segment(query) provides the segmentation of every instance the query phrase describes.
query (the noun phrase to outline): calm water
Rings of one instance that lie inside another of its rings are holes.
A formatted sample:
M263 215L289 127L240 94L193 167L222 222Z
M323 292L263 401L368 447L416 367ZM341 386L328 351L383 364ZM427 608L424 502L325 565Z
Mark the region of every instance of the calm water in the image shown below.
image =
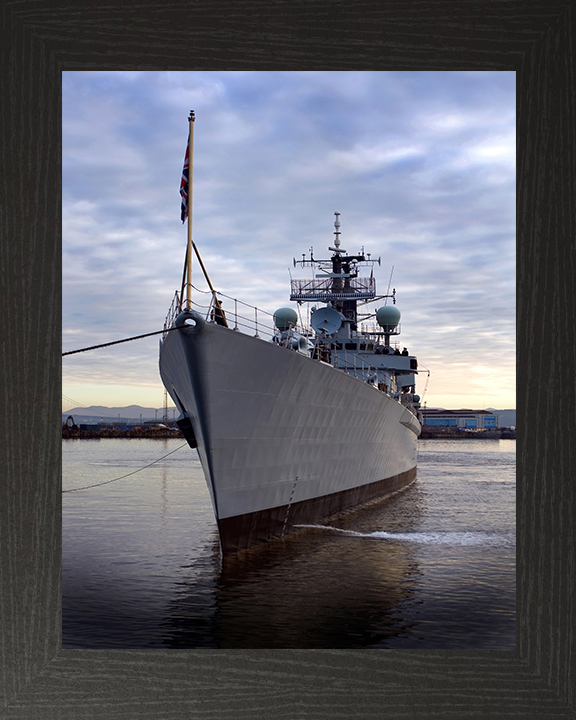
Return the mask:
M328 527L305 527L298 534L222 561L210 501L197 454L180 440L63 440L63 490L109 481L132 472L176 449L167 458L129 477L94 488L63 494L63 648L462 648L515 648L515 440L420 440L417 483L395 497L331 520Z

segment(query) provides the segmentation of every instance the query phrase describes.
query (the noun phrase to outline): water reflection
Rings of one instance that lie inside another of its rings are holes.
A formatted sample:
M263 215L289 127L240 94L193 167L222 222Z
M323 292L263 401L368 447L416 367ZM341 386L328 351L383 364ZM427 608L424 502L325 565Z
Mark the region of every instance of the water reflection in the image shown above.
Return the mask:
M91 490L63 495L63 646L67 648L315 648L470 648L511 649L515 647L515 443L422 441L417 483L394 498L330 520L331 529L307 528L298 534L221 561L215 522L200 462L177 452L152 465L166 451L154 442L134 439L63 443L64 488L72 488L105 482ZM178 441L171 441L166 450L178 448Z
M414 594L414 583L419 574L413 548L405 542L384 542L318 528L305 528L294 535L221 559L216 539L210 552L187 568L187 580L178 587L178 595L169 605L165 627L167 647L275 648L359 648L385 644L386 639L406 633L410 627L403 621L399 606ZM398 497L388 503L371 506L331 521L334 527L372 528L388 516L392 524L402 507L391 507L396 503L405 504ZM415 506L409 502L410 512L415 515ZM220 562L220 573L214 571Z

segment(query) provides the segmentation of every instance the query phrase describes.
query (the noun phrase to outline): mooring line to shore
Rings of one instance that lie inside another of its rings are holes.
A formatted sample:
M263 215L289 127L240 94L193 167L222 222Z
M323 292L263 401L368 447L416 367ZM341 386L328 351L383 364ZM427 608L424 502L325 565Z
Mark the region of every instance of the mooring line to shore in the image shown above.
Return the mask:
M62 356L74 354L82 352L101 348L134 340L152 336L169 332L178 328L174 327L170 327L162 330L144 334L102 344L79 349L71 351L63 352Z
M130 476L139 472L153 465L163 459L176 452L182 448L188 445L188 443L184 443L184 444L180 446L172 451L150 463L138 469L120 477L104 482L78 488L74 488L66 490L62 490L62 493L72 492L82 490L88 489L112 483Z

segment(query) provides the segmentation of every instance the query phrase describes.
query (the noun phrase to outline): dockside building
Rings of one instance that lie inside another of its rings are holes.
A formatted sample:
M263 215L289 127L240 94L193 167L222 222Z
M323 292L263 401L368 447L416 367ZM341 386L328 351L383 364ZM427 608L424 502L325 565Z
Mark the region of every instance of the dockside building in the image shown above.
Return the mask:
M494 429L499 427L499 419L497 415L485 410L462 409L456 410L434 409L422 409L423 423L426 426L441 427L450 427L464 429Z

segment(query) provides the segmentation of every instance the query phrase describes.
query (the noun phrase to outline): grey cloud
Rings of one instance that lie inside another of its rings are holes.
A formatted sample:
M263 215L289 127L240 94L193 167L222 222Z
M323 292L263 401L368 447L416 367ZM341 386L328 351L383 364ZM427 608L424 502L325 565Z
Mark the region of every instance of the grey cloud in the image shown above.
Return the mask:
M271 310L288 300L288 266L313 244L319 255L333 239L333 211L342 212L343 246L355 252L361 245L384 260L378 272L379 288L386 288L391 265L412 347L423 356L441 346L449 363L450 338L457 337L471 364L486 358L482 323L490 319L503 349L514 322L514 145L514 73L306 73L63 73L64 291L64 328L75 325L73 313L84 298L83 331L88 339L92 320L99 334L129 332L159 323L181 278L186 229L180 224L178 190L186 140L188 110L196 109L194 168L194 232L215 284L231 296L245 290L250 300ZM429 348L430 320L468 330L449 333ZM146 377L153 373L156 359L152 352Z

